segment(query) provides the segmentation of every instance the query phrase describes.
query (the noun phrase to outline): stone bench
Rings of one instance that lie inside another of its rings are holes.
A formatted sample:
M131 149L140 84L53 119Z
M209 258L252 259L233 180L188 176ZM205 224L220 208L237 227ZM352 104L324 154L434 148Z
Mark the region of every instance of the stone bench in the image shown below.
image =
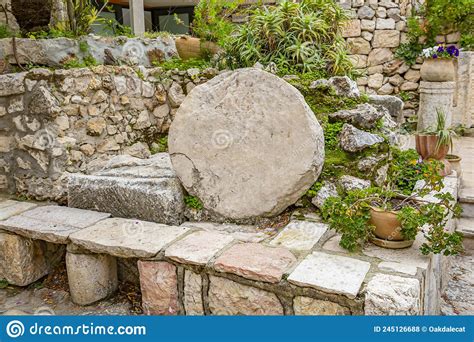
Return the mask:
M411 248L400 250L385 249L369 244L362 252L350 254L338 245L340 237L329 231L327 226L320 222L294 220L278 231L263 230L252 226L208 223L185 223L173 226L132 219L112 218L106 213L55 206L39 206L23 202L0 202L1 229L0 240L0 276L17 285L26 285L45 275L50 270L45 265L36 269L36 264L48 264L48 260L21 246L42 243L67 246L66 263L72 300L79 304L89 304L111 295L117 289L117 258L137 260L144 312L148 314L169 315L178 314L185 315L322 315L326 314L379 315L393 314L414 315L439 313L439 300L447 258L439 255L422 256L418 248L425 241L421 233ZM17 243L4 243L13 237ZM447 182L452 187L456 182ZM10 264L18 266L8 268Z

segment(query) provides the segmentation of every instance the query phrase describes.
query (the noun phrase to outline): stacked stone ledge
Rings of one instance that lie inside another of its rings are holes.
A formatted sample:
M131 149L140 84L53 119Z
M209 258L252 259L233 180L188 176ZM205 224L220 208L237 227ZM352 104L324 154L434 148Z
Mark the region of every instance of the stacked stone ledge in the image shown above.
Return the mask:
M66 262L72 300L79 304L86 305L113 295L118 283L116 264L118 259L137 260L145 314L172 315L284 315L336 315L434 314L438 313L443 271L447 266L445 258L438 256L422 256L418 249L424 237L418 236L413 247L405 250L387 250L370 244L359 254L350 254L338 247L339 236L329 231L327 225L319 222L293 220L281 230L258 243L248 241L248 235L237 234L239 225L221 224L218 231L211 229L207 223L185 223L180 226L172 226L133 219L111 218L109 214L57 206L39 206L8 200L0 203L1 222L0 247L0 277L18 285L27 285L50 272L52 259L47 257L45 267L35 267L45 261L35 253L34 268L30 263L33 251L25 251L21 244L51 244L64 253L58 246L67 244ZM447 190L455 194L457 190L457 177L447 178ZM4 243L12 237L19 241L17 245ZM242 228L249 234L249 226ZM254 228L256 237L259 230Z

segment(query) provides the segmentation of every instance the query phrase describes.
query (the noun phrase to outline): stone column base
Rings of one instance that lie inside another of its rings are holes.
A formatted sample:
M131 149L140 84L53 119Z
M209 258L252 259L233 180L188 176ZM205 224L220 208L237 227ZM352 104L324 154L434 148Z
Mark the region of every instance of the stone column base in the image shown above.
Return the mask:
M455 86L455 82L430 82L422 81L419 88L420 96L420 101L418 115L418 131L422 131L427 129L436 127L437 117L437 110L441 110L446 116L446 126L449 127L452 123L452 117L453 101Z
M112 256L103 254L84 254L71 252L68 245L68 251L66 255L66 264L71 297L73 302L80 305L88 305L108 297L116 291L118 286L117 267L116 258Z

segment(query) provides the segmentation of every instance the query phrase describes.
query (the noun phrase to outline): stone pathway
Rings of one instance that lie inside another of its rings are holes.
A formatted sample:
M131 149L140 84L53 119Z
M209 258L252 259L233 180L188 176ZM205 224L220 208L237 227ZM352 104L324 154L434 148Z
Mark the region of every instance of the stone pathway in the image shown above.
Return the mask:
M441 310L444 315L474 315L474 236L465 238L465 252L461 255L454 257L451 264L448 285L442 297L442 305ZM474 189L474 138L470 137L464 137L455 142L455 154L462 156L462 165L463 169L462 186L465 189ZM469 227L474 227L474 218L466 218L460 220L458 224L458 230L467 231Z

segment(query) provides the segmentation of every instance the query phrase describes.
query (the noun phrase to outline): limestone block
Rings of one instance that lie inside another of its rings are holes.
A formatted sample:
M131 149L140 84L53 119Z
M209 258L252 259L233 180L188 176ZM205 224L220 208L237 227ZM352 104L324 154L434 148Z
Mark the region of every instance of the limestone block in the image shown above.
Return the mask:
M291 221L278 235L269 242L270 245L284 247L288 249L300 252L309 251L317 244L323 235L328 229L327 225L323 223L312 222L308 221Z
M330 301L320 300L308 297L300 296L296 296L293 301L293 306L295 315L349 315L351 310L338 304Z
M366 55L370 53L371 47L369 42L363 38L357 37L359 38L348 38L347 41L349 52L352 54L359 54Z
M375 30L374 35L372 43L372 47L375 48L389 48L398 47L400 43L400 32L396 30L393 30L388 29L384 30Z
M202 296L202 279L200 275L188 270L185 270L184 291L184 296L183 300L186 313L186 315L204 315L204 312Z
M109 218L101 221L90 227L81 230L70 235L70 240L78 246L95 253L102 253L124 258L148 258L156 256L163 248L189 231L189 229L184 227L168 226L151 222L137 220L117 218Z
M150 315L176 315L178 312L178 295L177 272L176 267L170 263L164 262L142 261L138 261L138 265L140 276L140 283L142 295L142 306L145 314Z
M368 65L371 66L379 65L389 61L393 59L393 53L390 49L386 48L375 48L369 53L368 60Z
M313 252L302 261L288 277L288 281L299 286L308 287L313 287L329 293L343 294L351 298L356 297L370 267L370 263L352 258L318 252Z
M384 274L377 274L368 282L365 298L365 315L419 315L423 313L420 306L421 296L420 282L416 279Z
M110 255L100 254L78 254L66 252L66 264L68 276L68 280L71 297L74 303L81 305L88 305L108 297L115 292L118 286L117 266L116 259Z
M222 249L227 245L233 241L233 237L231 235L205 231L200 231L191 234L176 242L166 249L165 256L176 261L183 263L187 263L199 265L205 265Z
M343 150L350 152L358 152L368 147L375 145L384 141L384 139L379 135L360 130L355 127L351 125L346 123L343 127L339 136L340 145Z
M274 216L298 200L317 178L321 170L324 157L324 146L322 129L300 93L281 78L256 68L248 68L224 73L197 87L188 95L180 107L170 128L169 149L173 165L183 185L189 193L201 199L205 208L216 215L238 220L264 216ZM275 167L275 155L279 156L279 167ZM253 175L266 175L257 178Z
M259 289L237 283L230 280L214 276L210 276L209 301L209 306L212 314L217 315L283 315L283 307L275 294Z
M148 159L143 159L126 156L118 156L111 159L103 169L90 175L76 174L70 175L68 186L68 200L69 206L78 208L93 209L112 213L115 216L133 218L167 224L181 224L184 219L184 197L182 187L173 170L168 153L159 153Z
M348 21L346 25L344 27L342 32L342 36L345 38L352 37L356 37L360 36L361 32L361 25L360 20L356 19L355 19Z
M214 267L217 271L236 274L243 277L254 280L275 283L279 282L283 276L296 261L296 259L292 253L286 249L282 248L267 247L260 244L252 243L241 243L233 246L225 251L218 257L214 263Z

